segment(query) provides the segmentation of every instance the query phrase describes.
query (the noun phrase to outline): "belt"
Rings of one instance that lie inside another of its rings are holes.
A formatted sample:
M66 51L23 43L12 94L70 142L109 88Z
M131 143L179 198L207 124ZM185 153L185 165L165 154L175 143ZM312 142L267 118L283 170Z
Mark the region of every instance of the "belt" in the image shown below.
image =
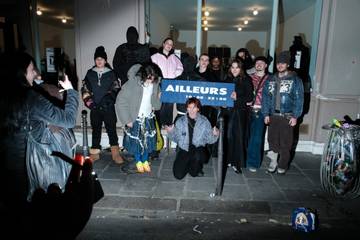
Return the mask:
M273 114L271 115L277 116L288 117L292 117L293 114L291 113L282 113L278 110L275 110Z

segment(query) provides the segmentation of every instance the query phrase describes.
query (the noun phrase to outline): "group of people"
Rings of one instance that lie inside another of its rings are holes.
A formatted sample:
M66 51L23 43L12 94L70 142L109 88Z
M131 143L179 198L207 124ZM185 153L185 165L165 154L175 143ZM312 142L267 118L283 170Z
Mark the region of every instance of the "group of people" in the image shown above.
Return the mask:
M118 164L124 164L124 159L120 154L116 124L119 120L124 128L123 147L134 156L137 172L151 172L150 157L156 150L156 137L155 117L166 131L170 140L177 143L176 157L173 168L174 177L181 180L188 173L192 176L203 176L202 166L208 161L210 154L216 154L215 145L220 134L217 125L220 116L225 119L224 158L236 173L241 173L241 169L247 167L252 172L256 172L262 163L265 126L268 125L269 156L271 160L268 169L268 173L284 174L288 168L293 137L293 129L302 113L303 101L303 88L301 80L296 74L288 69L290 58L288 52L283 52L278 56L276 64L277 73L273 75L267 71L269 60L263 56L258 56L254 60L246 49L240 49L226 70L222 65L219 57L210 57L205 53L200 55L197 68L195 58L186 53L181 54L180 58L174 54L174 41L170 38L166 38L158 52L150 56L149 46L138 43L138 33L135 27L129 27L127 31L127 42L117 47L113 62L113 69L108 62L105 48L101 46L97 47L94 54L94 65L87 72L82 83L81 96L85 106L91 110L90 115L92 134L90 157L93 161L99 159L101 150L101 134L103 122L108 135L111 147L112 159ZM9 79L1 95L1 154L3 158L2 164L7 196L13 196L20 201L29 201L37 188L46 189L52 182L57 182L61 190L65 186L70 167L67 163L50 156L50 150L58 150L71 155L74 151L73 134L71 130L75 125L78 108L78 96L67 76L59 83L62 89L54 89L36 81L39 74L32 57L25 53L18 53L6 63L1 64L6 67L2 77ZM160 102L161 93L160 88L161 82L169 79L234 83L235 87L231 97L234 101L233 107L219 107L203 106L197 98L191 98L182 104L176 104L177 116L173 116L174 104ZM61 95L62 107L54 104L51 95ZM45 155L49 160L46 164L41 160Z

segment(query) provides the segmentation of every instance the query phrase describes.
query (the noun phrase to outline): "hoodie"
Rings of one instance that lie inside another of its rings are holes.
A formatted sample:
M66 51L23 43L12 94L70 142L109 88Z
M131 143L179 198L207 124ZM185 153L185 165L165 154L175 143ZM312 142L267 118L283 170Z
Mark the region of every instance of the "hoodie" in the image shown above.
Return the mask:
M148 46L138 43L139 35L135 27L132 26L127 29L126 37L128 42L122 44L117 47L113 60L113 67L117 77L121 80L121 84L123 85L128 81L127 73L131 66L138 63L145 63L150 61L150 52Z

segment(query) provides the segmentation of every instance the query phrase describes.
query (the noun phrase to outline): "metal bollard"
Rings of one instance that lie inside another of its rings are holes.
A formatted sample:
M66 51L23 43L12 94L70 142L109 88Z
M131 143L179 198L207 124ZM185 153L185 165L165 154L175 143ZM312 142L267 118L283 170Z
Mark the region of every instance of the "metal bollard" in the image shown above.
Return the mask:
M224 128L224 119L225 118L221 117L219 119L219 131L220 133L218 143L218 167L217 180L217 184L215 192L216 197L217 196L221 196L222 192L223 180L223 146Z

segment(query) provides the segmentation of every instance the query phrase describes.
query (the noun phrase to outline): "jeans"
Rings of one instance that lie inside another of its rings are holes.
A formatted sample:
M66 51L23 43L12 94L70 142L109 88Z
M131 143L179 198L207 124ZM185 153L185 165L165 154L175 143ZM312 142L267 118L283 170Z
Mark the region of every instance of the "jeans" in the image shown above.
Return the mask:
M264 132L265 127L263 114L259 111L256 113L252 111L251 110L250 130L250 134L247 153L247 167L259 168L261 166L261 162L263 154Z

